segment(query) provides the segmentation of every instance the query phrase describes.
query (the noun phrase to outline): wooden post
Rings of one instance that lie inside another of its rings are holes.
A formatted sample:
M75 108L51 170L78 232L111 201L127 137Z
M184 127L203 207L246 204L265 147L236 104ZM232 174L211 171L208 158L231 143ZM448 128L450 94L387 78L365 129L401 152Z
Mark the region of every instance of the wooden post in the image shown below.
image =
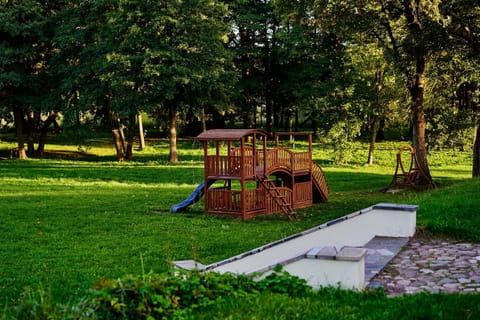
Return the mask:
M245 219L246 217L246 191L245 174L244 170L245 142L245 137L241 137L240 156L240 167L241 177L240 181L241 185L241 206L242 218Z
M210 159L209 161L208 154L208 141L203 141L204 153L204 187L205 207L205 211L207 212L211 209L212 205L210 199L208 195L208 175L207 168L211 168Z
M142 115L140 112L137 116L138 121L139 139L139 150L144 150L145 146L145 138L144 134L143 123Z

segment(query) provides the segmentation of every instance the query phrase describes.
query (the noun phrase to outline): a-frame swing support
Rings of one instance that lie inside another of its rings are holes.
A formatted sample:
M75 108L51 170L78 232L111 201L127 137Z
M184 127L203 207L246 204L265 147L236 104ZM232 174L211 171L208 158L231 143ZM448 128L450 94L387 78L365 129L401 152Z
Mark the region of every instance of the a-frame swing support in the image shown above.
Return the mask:
M424 181L428 181L427 185L433 188L436 187L431 177L427 176L420 166L419 166L414 147L407 145L399 149L396 156L396 167L395 172L389 185L381 191L386 192L390 190L395 187L410 187L416 190L417 186L417 182L420 178ZM407 171L404 165L402 156L404 152L410 152L410 162Z

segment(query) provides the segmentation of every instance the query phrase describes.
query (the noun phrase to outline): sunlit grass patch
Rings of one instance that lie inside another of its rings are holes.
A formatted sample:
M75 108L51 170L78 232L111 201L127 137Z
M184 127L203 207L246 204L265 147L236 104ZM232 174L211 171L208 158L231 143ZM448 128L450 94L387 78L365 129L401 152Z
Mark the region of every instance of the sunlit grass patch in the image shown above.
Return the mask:
M163 141L153 141L145 151L135 153L135 162L115 162L111 158L94 155L88 158L8 160L0 160L0 243L0 279L0 303L14 304L25 286L47 288L55 301L70 301L84 295L95 281L103 277L115 278L130 274L140 274L143 266L147 271L162 272L168 271L170 260L195 259L205 263L215 262L287 236L379 202L408 203L421 206L417 216L418 225L433 235L480 241L478 230L480 201L475 192L479 189L479 181L470 179L470 157L467 152L455 156L439 156L433 159L432 174L440 187L436 190L413 191L407 190L396 193L379 192L389 184L395 169L395 152L393 148L377 151L378 163L367 167L364 152L348 165L338 166L331 162L328 149L316 150L314 160L322 165L331 189L330 201L299 210L300 221L288 221L281 215L261 217L245 221L235 219L205 215L202 201L188 208L185 213L170 214L171 206L185 199L203 178L203 154L200 148L192 148L190 140L180 141L180 163L168 164L168 144Z

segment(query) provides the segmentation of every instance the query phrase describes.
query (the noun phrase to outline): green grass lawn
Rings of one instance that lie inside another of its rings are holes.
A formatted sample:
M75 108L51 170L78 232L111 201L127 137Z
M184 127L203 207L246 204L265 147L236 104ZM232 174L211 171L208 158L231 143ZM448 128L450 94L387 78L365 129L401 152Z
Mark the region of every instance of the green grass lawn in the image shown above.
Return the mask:
M417 220L422 229L433 235L480 242L479 218L480 198L476 193L480 186L480 180L470 180L471 154L459 152L431 153L430 160L432 173L440 188L419 192L382 193L378 191L387 186L395 169L395 149L391 147L376 151L378 164L365 167L366 149L359 145L352 162L347 166L336 166L331 163L331 151L315 146L315 160L323 166L331 189L330 201L300 211L301 221L289 221L282 215L260 217L247 221L204 215L202 202L194 205L185 213L169 214L170 207L186 198L201 180L203 175L202 151L189 141L180 142L180 164L167 163L168 147L166 140L152 141L145 151L135 154L135 162L114 163L114 149L97 141L89 150L90 156L78 154L71 160L71 152L76 151L76 146L55 145L46 147L65 159L0 160L0 305L15 306L25 287L42 288L49 292L53 301L68 302L81 298L95 282L102 278L117 278L129 274L140 274L144 270L160 273L168 270L170 261L191 258L207 263L217 261L379 202L420 204ZM10 148L11 144L1 142L0 151Z

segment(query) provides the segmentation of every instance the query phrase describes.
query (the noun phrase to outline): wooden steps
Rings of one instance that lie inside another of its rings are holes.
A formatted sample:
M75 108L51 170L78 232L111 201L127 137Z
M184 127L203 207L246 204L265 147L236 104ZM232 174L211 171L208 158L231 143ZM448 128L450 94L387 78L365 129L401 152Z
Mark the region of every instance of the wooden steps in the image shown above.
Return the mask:
M282 211L289 220L298 220L297 213L292 206L287 200L284 195L281 194L271 179L264 175L257 175L257 181L261 183L261 184L281 209Z

